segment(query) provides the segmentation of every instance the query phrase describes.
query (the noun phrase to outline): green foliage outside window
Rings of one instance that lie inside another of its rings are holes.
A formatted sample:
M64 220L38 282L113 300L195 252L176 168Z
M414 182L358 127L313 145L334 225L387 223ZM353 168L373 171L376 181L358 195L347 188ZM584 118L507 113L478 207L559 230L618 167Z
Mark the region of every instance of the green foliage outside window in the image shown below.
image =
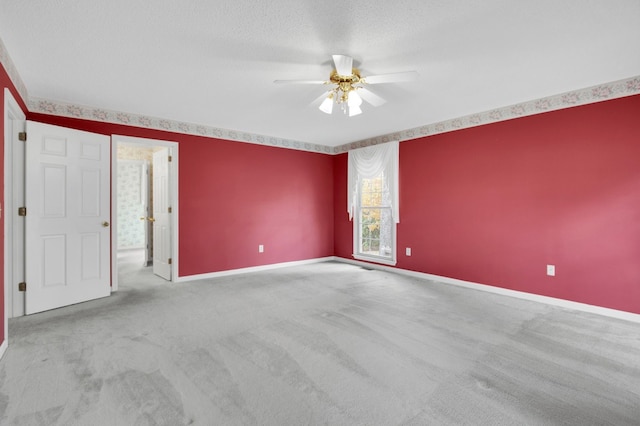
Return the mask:
M381 221L382 211L381 207L385 207L389 204L385 202L388 197L388 191L385 191L383 177L382 175L372 179L363 179L361 183L361 216L360 220L361 230L361 252L367 254L382 255L381 250Z
M380 244L380 209L362 209L361 224L362 252L379 252Z

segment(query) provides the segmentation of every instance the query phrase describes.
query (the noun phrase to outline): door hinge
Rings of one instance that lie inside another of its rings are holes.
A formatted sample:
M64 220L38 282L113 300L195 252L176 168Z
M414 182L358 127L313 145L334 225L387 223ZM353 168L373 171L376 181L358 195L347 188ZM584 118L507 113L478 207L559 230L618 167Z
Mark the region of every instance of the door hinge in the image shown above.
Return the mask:
M168 157L168 162L172 162L172 157L170 154Z
M18 290L21 292L25 292L26 290L26 282L20 282L18 285Z
M172 213L172 207L168 207L168 213Z
M25 216L27 215L27 211L26 207L19 207L18 210L18 216Z
M168 260L168 264L171 265L172 264L172 260L170 257Z
M18 139L21 141L25 142L27 139L27 133L25 132L19 132L18 135Z

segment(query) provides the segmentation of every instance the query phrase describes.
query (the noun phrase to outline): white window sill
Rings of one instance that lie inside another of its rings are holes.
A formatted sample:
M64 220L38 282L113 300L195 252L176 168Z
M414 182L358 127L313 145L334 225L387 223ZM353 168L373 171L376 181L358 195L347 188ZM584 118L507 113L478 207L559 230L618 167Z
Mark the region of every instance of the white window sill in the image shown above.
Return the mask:
M396 266L396 260L380 257L370 256L358 254L352 254L353 258L357 260L365 261L392 266Z

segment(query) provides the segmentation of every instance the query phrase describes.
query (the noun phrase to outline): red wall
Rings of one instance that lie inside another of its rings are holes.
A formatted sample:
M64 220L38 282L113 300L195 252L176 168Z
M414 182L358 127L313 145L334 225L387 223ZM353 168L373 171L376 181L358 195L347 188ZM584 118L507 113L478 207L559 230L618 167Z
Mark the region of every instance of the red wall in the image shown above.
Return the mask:
M334 227L335 231L334 240L334 255L343 258L351 258L353 251L353 222L349 221L347 209L347 182L348 160L347 153L334 156L334 203L335 207L334 214Z
M398 227L398 268L408 269L640 314L640 96L632 96L408 141L400 143L400 223ZM351 258L351 234L346 239L344 233L351 230L345 211L346 196L341 193L337 198L335 224L335 254ZM346 187L346 154L334 159L335 177L334 188ZM546 276L546 264L556 265L556 277ZM412 257L405 256L405 247L412 247Z
M332 158L325 155L225 141L213 141L200 138L180 145L180 265L181 276L228 269L329 256L333 256L333 209ZM258 244L265 244L265 253L258 253Z
M640 144L640 96L634 96L407 141L400 144L400 187L401 221L398 227L398 267L631 312L640 314ZM106 134L119 134L179 142L180 276L186 276L246 267L329 256L352 257L352 225L346 214L347 154L331 156L106 123L28 113L31 120ZM556 264L557 277L545 276L546 264ZM0 78L4 87L13 87L2 68ZM3 290L0 294L0 318L4 318ZM413 256L404 256L404 247L412 247ZM265 244L265 253L259 255L257 245Z
M5 302L4 298L5 294L4 269L4 217L6 213L4 210L6 203L4 199L4 149L6 141L4 139L4 89L9 88L16 100L24 111L26 111L26 107L22 99L15 88L2 64L0 64L0 103L2 110L0 114L0 187L2 191L0 198L2 201L2 214L0 220L0 269L2 272L0 275L0 343L4 342L5 338L4 331L5 326L4 322L5 312L4 314Z
M110 135L115 134L174 141L179 143L179 275L184 276L262 265L324 257L333 255L333 159L327 155L174 133L98 122L39 114L28 114L31 120ZM258 244L265 245L265 253L258 253Z

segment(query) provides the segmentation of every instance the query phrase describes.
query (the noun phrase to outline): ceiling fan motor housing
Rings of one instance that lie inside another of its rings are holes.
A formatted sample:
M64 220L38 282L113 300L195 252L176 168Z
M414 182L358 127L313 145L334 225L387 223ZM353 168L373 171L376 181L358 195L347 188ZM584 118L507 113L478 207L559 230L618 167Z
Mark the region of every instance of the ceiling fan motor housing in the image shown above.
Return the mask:
M352 68L352 74L347 76L339 74L335 69L331 72L330 77L330 82L337 85L342 94L338 99L339 102L346 102L348 98L348 93L356 89L353 85L360 83L361 79L360 73L357 68Z

